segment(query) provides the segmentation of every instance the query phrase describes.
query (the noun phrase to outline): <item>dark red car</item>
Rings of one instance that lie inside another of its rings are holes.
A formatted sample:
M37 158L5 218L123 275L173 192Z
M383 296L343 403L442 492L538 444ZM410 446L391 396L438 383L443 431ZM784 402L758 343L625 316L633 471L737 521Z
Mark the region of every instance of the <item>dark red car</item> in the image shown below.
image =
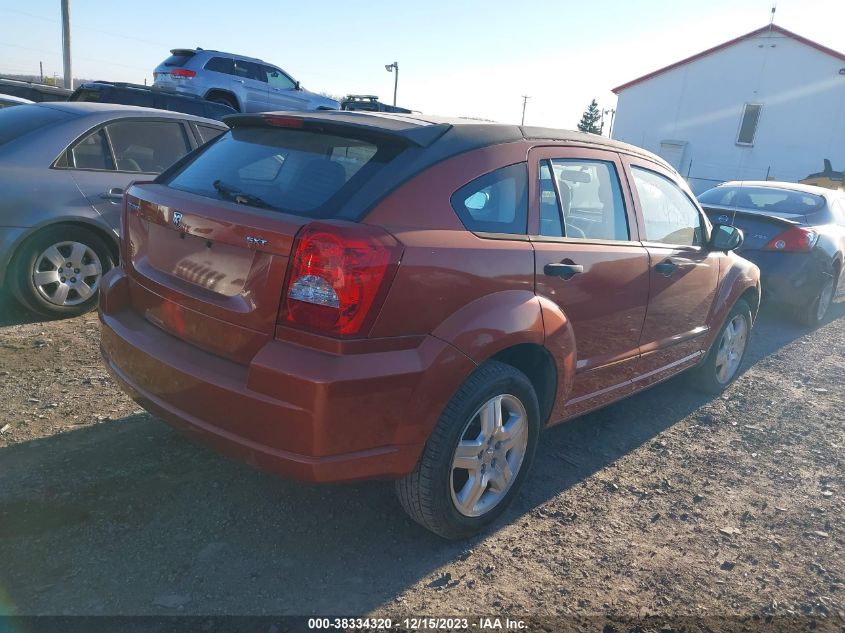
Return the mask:
M760 298L757 267L731 253L743 240L738 228L712 226L675 170L648 152L594 135L505 125L350 112L238 115L227 120L233 129L172 167L153 182L137 184L126 192L121 265L103 278L101 294L102 348L106 362L126 390L146 409L227 453L284 476L319 482L394 478L400 501L415 520L442 536L456 538L478 531L503 511L526 477L542 429L625 397L691 368L700 387L717 392L736 378Z

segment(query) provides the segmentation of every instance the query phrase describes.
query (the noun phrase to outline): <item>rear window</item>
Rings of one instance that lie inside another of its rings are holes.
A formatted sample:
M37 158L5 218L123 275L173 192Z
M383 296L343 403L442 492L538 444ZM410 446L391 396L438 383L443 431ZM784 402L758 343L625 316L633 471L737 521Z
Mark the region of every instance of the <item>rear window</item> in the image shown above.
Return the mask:
M35 105L22 105L14 108L5 108L0 111L0 145L13 141L37 129L49 126L73 117L75 115L56 109Z
M736 207L754 211L782 213L786 214L803 215L822 209L825 204L825 198L814 194L775 188L763 187L717 187L700 194L699 201L703 204L712 204Z
M194 55L194 53L186 52L181 53L176 53L167 58L163 63L165 66L174 67L182 66L190 60Z
M73 93L69 99L70 101L91 102L100 102L102 95L101 91L96 89L80 88Z
M396 156L402 147L396 144L304 130L257 127L242 127L231 130L173 174L168 174L164 182L173 188L208 197L305 216L325 218L338 217L342 204L384 165Z

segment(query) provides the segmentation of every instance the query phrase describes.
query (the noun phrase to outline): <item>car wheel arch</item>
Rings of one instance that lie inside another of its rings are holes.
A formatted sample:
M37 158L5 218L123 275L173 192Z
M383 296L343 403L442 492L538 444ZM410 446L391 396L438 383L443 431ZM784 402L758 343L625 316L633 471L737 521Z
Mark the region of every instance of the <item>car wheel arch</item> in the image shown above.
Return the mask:
M760 288L756 286L750 286L740 295L739 299L742 299L746 301L751 309L752 320L756 321L761 301L761 295Z
M214 88L205 93L204 99L210 101L217 97L227 99L230 103L237 111L242 113L243 109L236 95L232 92L228 90Z
M517 369L526 375L534 388L540 408L540 422L542 426L548 423L556 400L558 387L558 372L555 360L547 348L541 345L530 343L520 343L504 349L492 356L489 360L501 362Z
M9 255L8 262L13 262L23 246L32 238L39 234L43 230L63 226L80 228L90 231L105 243L115 264L119 263L119 239L116 235L97 223L83 218L64 218L53 221L48 221L32 227L23 234L13 246ZM3 273L3 286L6 282L5 275L9 274L10 266L7 266Z
M444 321L432 334L451 345L478 365L493 359L511 365L529 376L539 397L543 419L547 421L557 405L563 402L573 386L576 360L574 332L570 321L556 303L538 296L529 290L508 290L481 297L463 307ZM542 362L542 370L532 369L533 362Z

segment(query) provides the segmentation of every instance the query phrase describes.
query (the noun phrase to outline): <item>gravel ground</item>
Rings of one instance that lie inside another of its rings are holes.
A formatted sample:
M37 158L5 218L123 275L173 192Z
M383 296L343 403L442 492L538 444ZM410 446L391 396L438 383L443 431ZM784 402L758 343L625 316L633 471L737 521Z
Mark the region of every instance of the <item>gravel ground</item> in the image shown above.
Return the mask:
M826 325L811 333L765 309L755 329L743 376L722 396L712 400L687 389L682 376L621 403L548 431L524 491L494 531L462 543L443 542L406 519L386 482L320 487L285 481L229 461L186 439L140 409L117 389L100 363L96 314L54 323L34 320L2 298L0 321L0 614L247 614L430 615L560 618L590 623L593 614L623 618L676 615L757 618L799 616L839 630L845 620L845 532L843 528L845 419L845 301L836 304Z

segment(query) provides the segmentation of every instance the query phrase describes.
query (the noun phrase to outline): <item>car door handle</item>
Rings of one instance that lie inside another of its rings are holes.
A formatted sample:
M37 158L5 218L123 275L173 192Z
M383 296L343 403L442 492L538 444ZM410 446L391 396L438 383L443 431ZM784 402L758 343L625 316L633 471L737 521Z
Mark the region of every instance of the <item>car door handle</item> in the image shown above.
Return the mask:
M655 265L655 271L668 278L680 267L670 259L668 258Z
M584 273L584 267L581 265L566 263L549 263L544 266L543 274L550 276L556 276L561 278L567 280L580 273Z
M107 192L101 193L99 197L102 199L113 200L118 201L122 201L124 195L124 191L122 188L114 187Z

